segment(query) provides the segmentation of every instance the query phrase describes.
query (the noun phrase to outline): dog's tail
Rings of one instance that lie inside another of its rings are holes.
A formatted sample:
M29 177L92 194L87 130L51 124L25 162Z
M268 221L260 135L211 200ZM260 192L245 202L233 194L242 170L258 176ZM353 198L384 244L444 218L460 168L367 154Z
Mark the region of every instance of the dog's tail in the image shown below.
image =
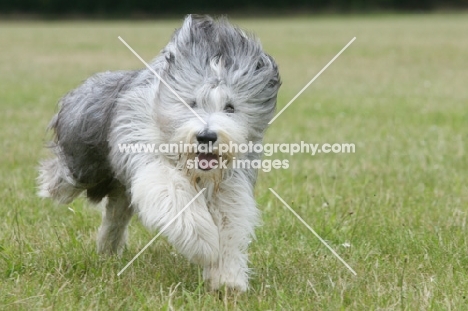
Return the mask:
M58 156L54 158L45 161L40 164L38 182L39 185L38 196L46 198L51 198L61 204L67 204L74 200L79 194L85 190L77 185L77 183L73 178L66 164L60 160Z

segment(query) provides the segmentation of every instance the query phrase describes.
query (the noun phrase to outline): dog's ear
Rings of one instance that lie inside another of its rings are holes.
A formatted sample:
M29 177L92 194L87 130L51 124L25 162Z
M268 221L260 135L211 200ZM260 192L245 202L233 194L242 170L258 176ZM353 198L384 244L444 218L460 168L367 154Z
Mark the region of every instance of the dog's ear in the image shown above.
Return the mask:
M214 29L214 21L210 16L204 15L197 15L191 14L187 15L181 27L175 31L170 42L163 51L166 60L169 65L174 64L176 59L182 53L191 53L191 46L208 38L211 40Z
M280 87L282 83L278 68L278 66L274 59L270 55L265 53L266 56L272 66L273 74L274 72L273 77L270 83L278 87L278 88Z
M187 15L184 21L181 29L202 28L206 29L212 27L214 21L211 17L207 15L191 14Z
M281 84L281 82L279 74L278 67L275 61L271 56L266 53L263 53L258 60L256 64L255 70L256 72L261 71L268 73L269 78L269 82L266 87L275 87L279 88Z
M205 15L201 15L189 14L185 19L182 26L175 34L172 40L179 45L184 45L193 42L193 37L197 38L207 36L209 36L213 30L214 20L209 16ZM200 37L200 33L205 34Z
M263 69L268 70L272 70L277 71L277 66L275 60L269 55L263 52L257 61L255 71Z

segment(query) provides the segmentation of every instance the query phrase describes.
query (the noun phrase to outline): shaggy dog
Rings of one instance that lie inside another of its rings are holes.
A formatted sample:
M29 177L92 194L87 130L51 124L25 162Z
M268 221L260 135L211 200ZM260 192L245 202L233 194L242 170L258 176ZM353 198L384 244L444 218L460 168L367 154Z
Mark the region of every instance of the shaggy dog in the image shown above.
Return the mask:
M91 202L107 201L97 239L98 252L108 254L121 254L126 241L127 226L133 214L137 214L144 225L151 229L163 229L204 188L203 194L197 197L163 232L171 244L192 262L204 266L203 276L213 291L224 286L243 292L248 288L248 244L259 221L259 214L254 197L254 187L257 175L256 169L214 166L218 160L230 163L233 159L258 160L262 155L254 152L241 153L230 151L221 154L215 147L220 144L261 143L268 124L274 114L280 81L278 69L274 60L263 51L259 42L223 19L215 20L208 17L188 16L167 45L150 64L161 80L149 69L100 73L93 76L61 99L58 112L49 124L55 135L52 150L55 157L40 164L39 196L52 198L61 203L69 203L84 191ZM171 143L180 143L215 146L212 150L201 152L197 150L162 153L150 152L123 152L119 146L133 144L150 144L157 146ZM187 160L210 160L204 168L186 166Z

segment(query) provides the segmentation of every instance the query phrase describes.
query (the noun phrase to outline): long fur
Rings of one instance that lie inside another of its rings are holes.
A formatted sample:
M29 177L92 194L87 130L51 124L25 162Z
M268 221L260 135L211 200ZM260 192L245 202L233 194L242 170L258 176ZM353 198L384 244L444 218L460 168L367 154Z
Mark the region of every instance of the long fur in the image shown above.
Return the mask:
M119 144L197 143L196 135L207 130L217 133L218 143L261 143L268 124L274 114L280 81L277 65L271 57L264 52L258 40L228 23L226 19L214 20L208 17L188 16L167 45L150 65L197 113L207 124L203 124L150 70L108 72L96 74L61 99L58 114L53 117L50 127L56 135L51 149L55 157L42 163L39 178L39 196L52 198L61 203L68 203L84 191L92 202L98 202L107 196L107 203L98 235L98 250L102 253L120 253L125 245L126 227L133 213L137 214L144 225L151 229L161 229L203 188L207 189L164 233L170 242L191 261L204 266L204 278L210 281L211 290L224 286L245 292L248 286L247 247L260 218L253 194L257 173L255 169L214 169L207 171L184 169L186 161L197 156L193 153L162 154L146 153L121 153ZM227 159L258 159L261 155L256 153L228 154L220 155ZM234 107L234 113L225 112L227 104Z

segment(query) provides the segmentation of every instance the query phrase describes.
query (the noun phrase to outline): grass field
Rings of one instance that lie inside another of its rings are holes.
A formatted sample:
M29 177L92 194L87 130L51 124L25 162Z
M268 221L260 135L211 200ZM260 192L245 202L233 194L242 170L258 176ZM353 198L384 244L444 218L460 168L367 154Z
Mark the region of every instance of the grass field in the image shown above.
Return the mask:
M234 20L237 24L256 33L261 39L265 48L279 63L283 84L279 96L280 109L353 37L358 38L303 95L272 124L265 142L356 143L356 154L278 155L274 157L289 159L290 169L260 173L256 194L264 222L250 248L251 265L254 270L248 294L221 300L203 289L201 270L178 255L161 237L118 278L117 273L153 236L134 219L130 229L130 243L122 258L101 259L95 252L95 237L101 213L81 199L68 206L59 206L35 196L36 167L39 160L47 156L45 129L60 97L94 72L109 70L142 68L141 64L116 37L121 35L145 60L151 60L167 42L178 21L130 22L0 22L0 29L0 271L0 310L156 310L160 309L221 310L468 310L468 242L467 238L468 172L467 150L468 120L468 15L423 15L315 17L249 20ZM356 278L269 192L268 187L275 189L357 272Z

